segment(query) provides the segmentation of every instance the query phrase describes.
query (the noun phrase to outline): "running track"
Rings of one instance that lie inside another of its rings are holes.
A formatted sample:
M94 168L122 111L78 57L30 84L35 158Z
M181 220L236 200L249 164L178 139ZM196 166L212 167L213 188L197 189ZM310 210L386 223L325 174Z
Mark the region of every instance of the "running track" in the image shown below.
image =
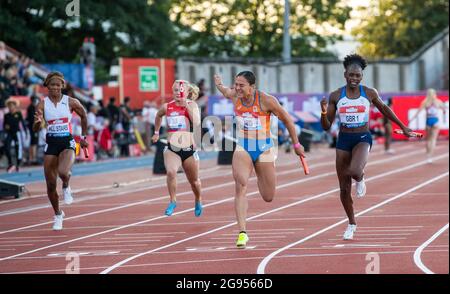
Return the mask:
M178 207L172 217L162 215L168 200L165 178L159 175L152 176L148 168L141 167L131 170L72 177L71 184L75 199L72 205L62 207L66 214L63 231L52 232L52 212L45 194L45 183L38 182L27 185L30 195L21 199L0 201L0 273L66 273L66 268L70 269L73 253L79 256L80 273L212 273L216 274L263 273L410 273L449 273L448 225L449 221L449 165L448 140L438 143L432 164L426 163L423 142L396 143L396 155L384 155L381 146L374 146L366 169L367 195L362 199L355 199L358 226L354 241L343 241L341 237L347 223L340 201L334 163L335 151L327 148L314 149L308 156L311 174L305 177L295 155L280 154L277 164L277 194L273 202L265 203L259 195L255 178L251 179L248 190L249 207L248 224L249 241L247 249L236 249L234 245L237 233L233 200L234 186L230 166L216 166L214 159L201 161L201 178L203 187L204 213L199 219L193 213L193 195L183 173L178 175ZM120 187L113 188L114 181L120 183Z

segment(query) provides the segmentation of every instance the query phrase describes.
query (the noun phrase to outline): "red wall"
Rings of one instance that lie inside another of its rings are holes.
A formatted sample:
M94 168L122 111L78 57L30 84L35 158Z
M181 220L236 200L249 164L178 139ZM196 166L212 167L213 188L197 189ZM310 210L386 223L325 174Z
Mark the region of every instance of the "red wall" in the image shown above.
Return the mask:
M409 121L409 117L411 117L413 112L412 110L417 110L420 106L425 97L423 96L393 96L392 99L392 108L400 120L416 132L425 133L425 110L412 122ZM448 102L449 98L448 95L438 95L438 98L443 101L447 104L446 116L445 120L441 115L440 122L440 135L448 136L449 132L449 121L448 117L449 113L448 108ZM406 140L406 136L395 134L393 134L393 139ZM393 122L393 128L395 129L400 128Z
M142 108L144 100L153 100L158 101L162 99L160 97L171 96L173 83L175 79L175 60L169 59L130 58L121 58L119 63L121 67L119 81L121 88L120 99L121 103L126 96L131 97L131 108ZM159 71L159 91L155 92L144 92L139 89L139 66L150 66L157 67Z

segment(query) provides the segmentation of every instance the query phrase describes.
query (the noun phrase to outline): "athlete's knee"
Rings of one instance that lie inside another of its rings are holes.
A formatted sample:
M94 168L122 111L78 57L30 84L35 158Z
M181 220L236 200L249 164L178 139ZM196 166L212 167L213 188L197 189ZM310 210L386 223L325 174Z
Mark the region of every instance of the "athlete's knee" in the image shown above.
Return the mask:
M245 191L246 191L247 187L247 182L239 179L235 179L235 187L237 195L241 195L242 193L240 192Z
M275 191L268 192L262 193L261 194L261 195L264 201L267 202L272 202L273 199L275 194Z
M174 169L170 169L166 171L167 177L171 179L176 178L177 172L178 171Z
M71 175L70 171L58 171L58 174L60 178L63 182L65 182L69 181Z
M197 180L190 181L191 187L196 187L200 188L201 187L201 183L200 179L195 179Z
M349 176L354 179L356 178L360 178L362 176L363 172L363 170L361 168L357 167L349 167L348 172L347 170L348 176Z

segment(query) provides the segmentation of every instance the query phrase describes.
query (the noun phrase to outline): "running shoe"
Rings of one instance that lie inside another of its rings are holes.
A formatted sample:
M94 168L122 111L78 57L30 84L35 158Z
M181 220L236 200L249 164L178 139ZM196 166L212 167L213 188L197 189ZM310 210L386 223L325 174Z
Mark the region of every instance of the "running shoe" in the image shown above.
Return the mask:
M238 238L236 242L236 246L239 248L245 248L247 243L249 240L249 238L245 232L241 232L240 234L239 232Z
M62 212L58 215L55 215L54 217L54 221L53 230L62 230L63 226L63 220L65 215L63 211L60 211Z
M64 200L65 204L69 205L73 202L73 198L71 193L71 189L69 185L67 188L63 188L63 190Z
M366 192L366 186L363 178L360 182L356 182L355 186L356 188L356 196L357 198L361 198L365 196Z
M203 209L202 204L200 201L196 201L195 204L195 216L197 217L201 216L202 212Z
M174 210L176 207L176 202L170 202L166 210L165 211L165 215L170 216L172 215Z
M346 231L344 232L343 239L346 240L352 240L353 238L354 232L356 232L356 227L358 227L354 224L349 224L347 227Z

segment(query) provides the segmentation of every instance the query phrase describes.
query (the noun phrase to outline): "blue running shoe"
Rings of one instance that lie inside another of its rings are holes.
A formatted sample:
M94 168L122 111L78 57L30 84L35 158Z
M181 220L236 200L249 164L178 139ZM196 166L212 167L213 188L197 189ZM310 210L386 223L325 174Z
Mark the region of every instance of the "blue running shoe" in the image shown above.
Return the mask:
M172 215L174 210L176 207L176 202L170 202L165 212L165 215L170 216Z
M195 204L195 216L198 217L202 214L202 209L203 209L202 205L200 201L196 201Z

